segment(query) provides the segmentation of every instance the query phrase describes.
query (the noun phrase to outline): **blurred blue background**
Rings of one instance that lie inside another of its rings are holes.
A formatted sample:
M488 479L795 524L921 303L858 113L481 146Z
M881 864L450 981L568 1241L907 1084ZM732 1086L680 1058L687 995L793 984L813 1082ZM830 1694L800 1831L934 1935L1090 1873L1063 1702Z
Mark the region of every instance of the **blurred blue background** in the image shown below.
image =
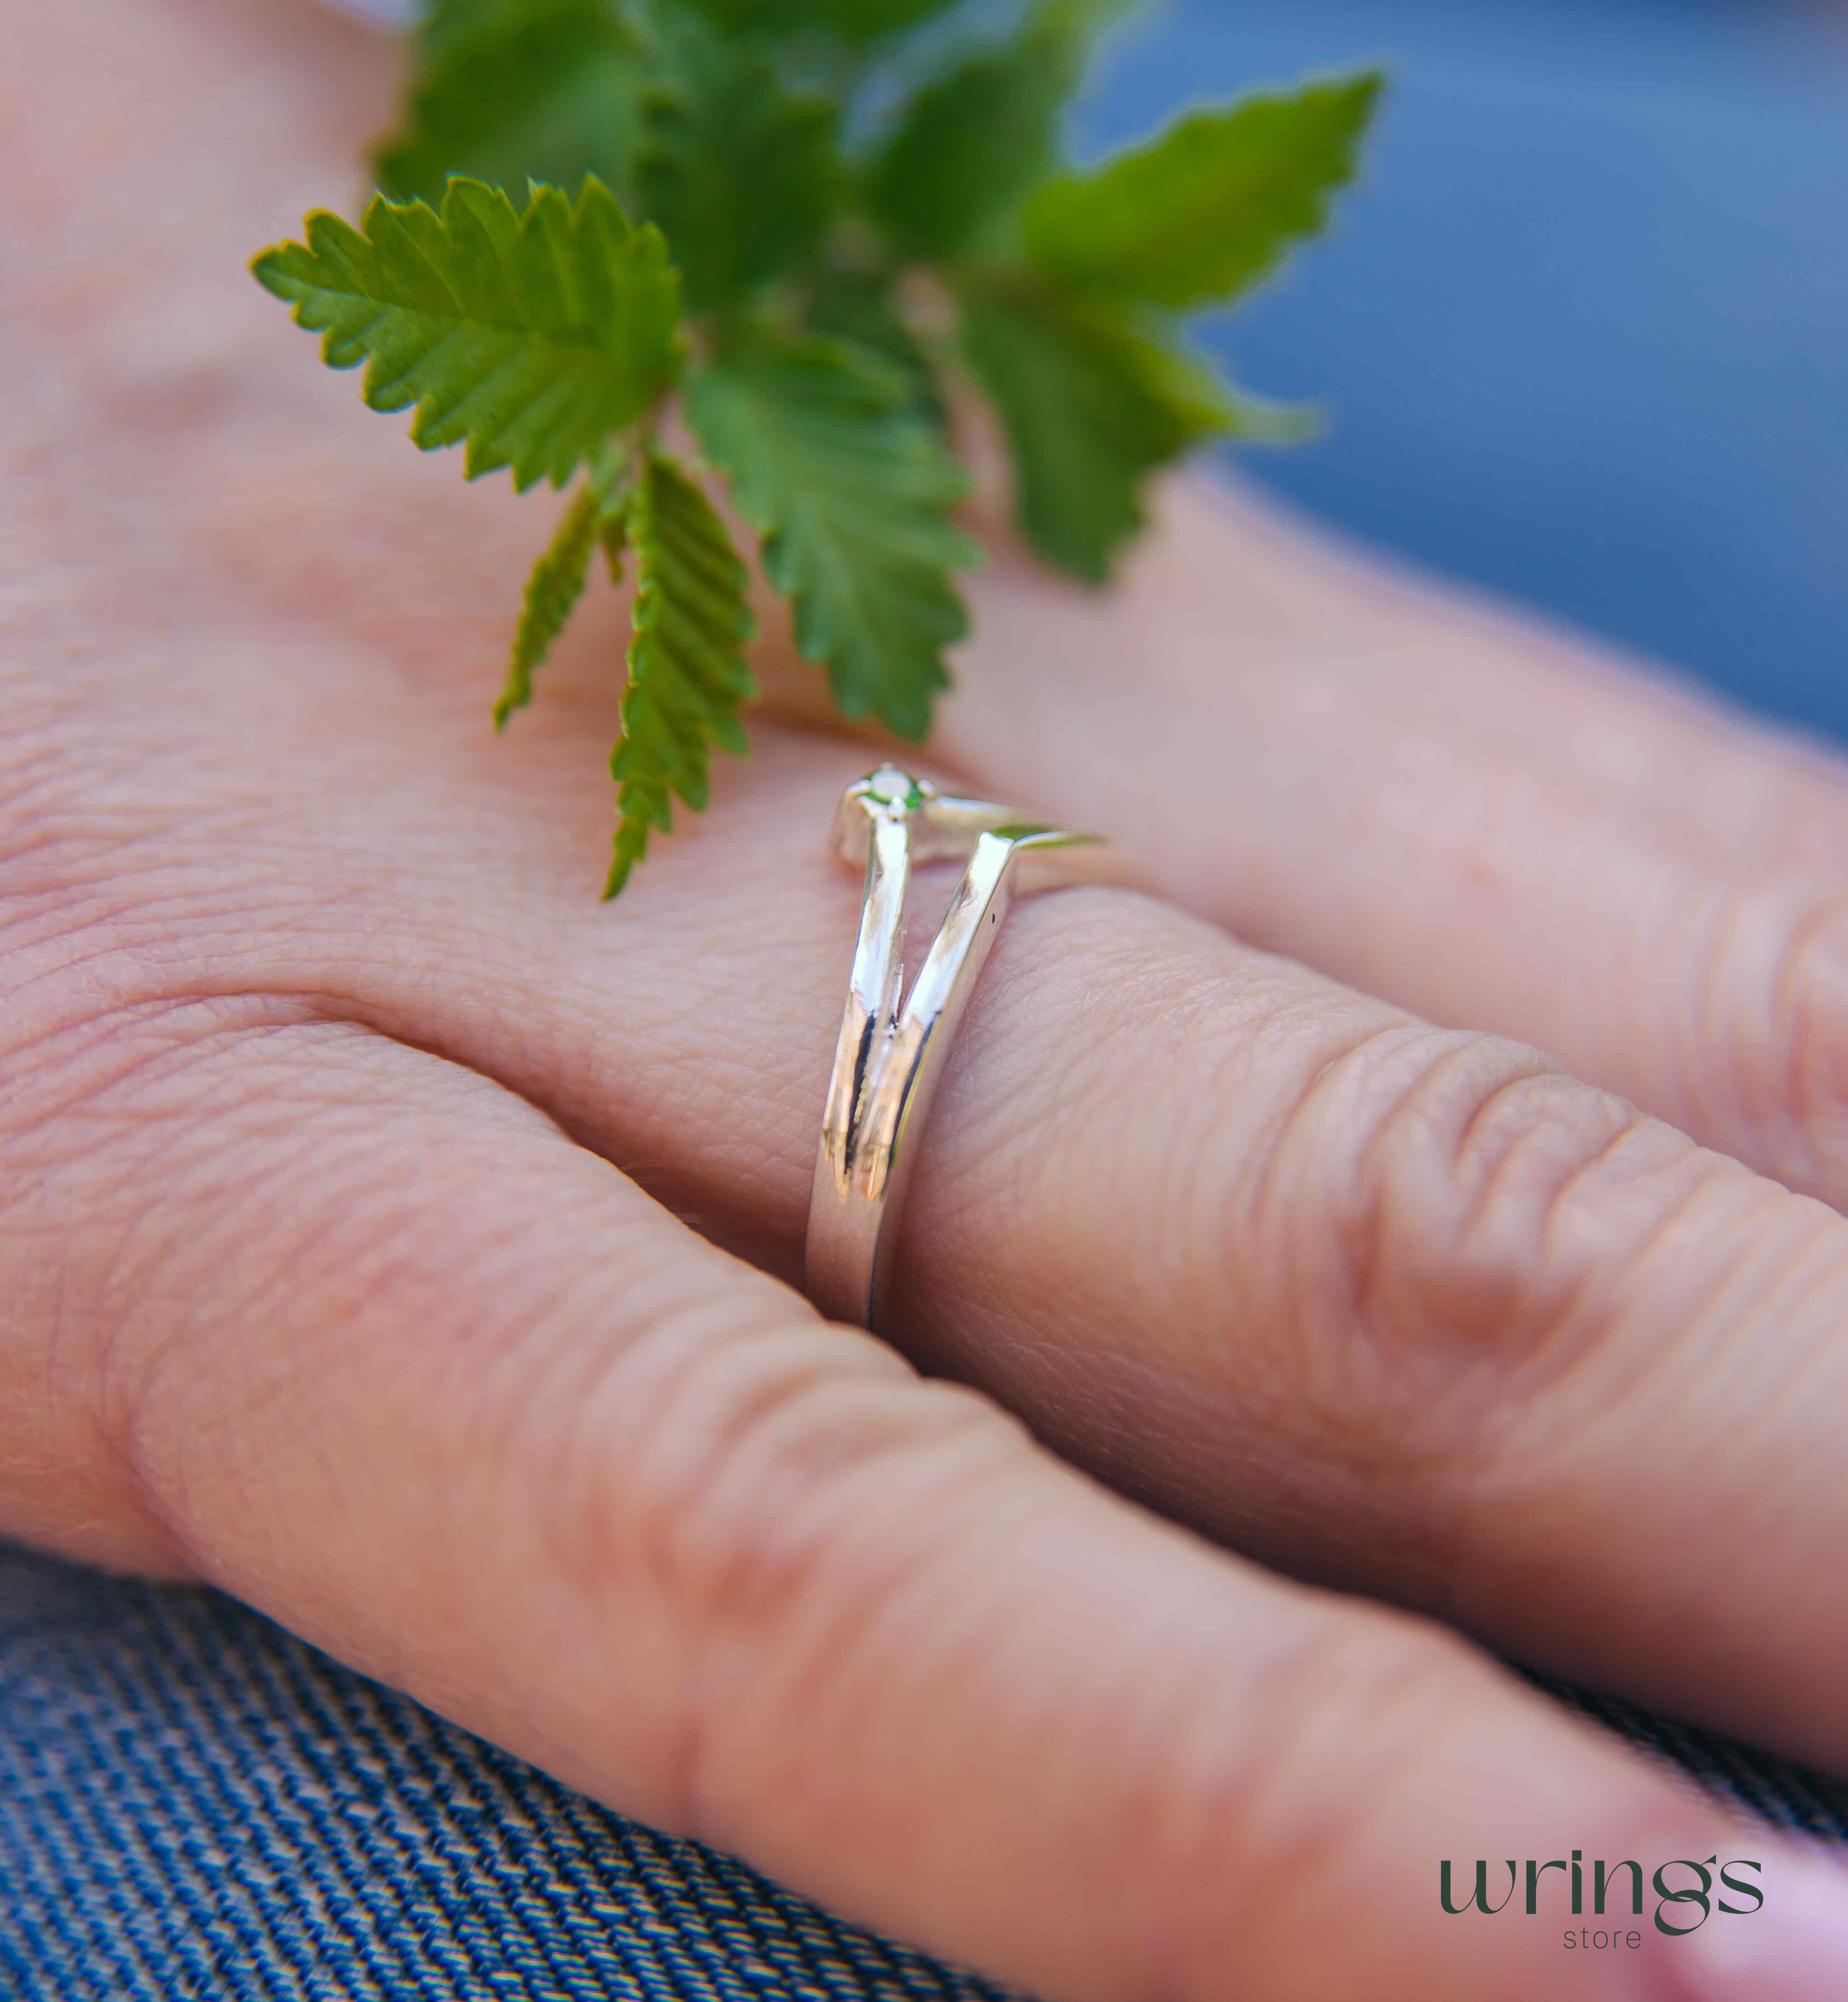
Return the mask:
M1293 263L1278 286L1205 337L1253 390L1324 403L1331 428L1306 449L1245 454L1244 470L1311 511L1433 568L1512 595L1686 669L1746 703L1848 740L1848 12L1730 0L1173 0L1116 46L1079 121L1087 152L1143 131L1193 97L1376 59L1394 78L1362 190L1344 206L1333 237Z

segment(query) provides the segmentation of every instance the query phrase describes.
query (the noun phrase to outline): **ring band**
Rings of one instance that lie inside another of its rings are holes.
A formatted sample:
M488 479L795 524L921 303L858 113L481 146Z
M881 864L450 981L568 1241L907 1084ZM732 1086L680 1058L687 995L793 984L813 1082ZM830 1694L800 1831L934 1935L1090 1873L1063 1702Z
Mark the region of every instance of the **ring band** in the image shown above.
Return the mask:
M1131 882L1135 874L1124 851L1106 839L1032 823L1015 811L988 801L951 796L889 765L846 789L835 813L831 842L839 859L866 870L861 920L818 1148L807 1228L804 1283L810 1299L828 1317L876 1329L887 1306L898 1226L936 1083L954 1034L1013 897L1082 884ZM964 861L964 874L908 996L899 1007L908 887L912 863Z

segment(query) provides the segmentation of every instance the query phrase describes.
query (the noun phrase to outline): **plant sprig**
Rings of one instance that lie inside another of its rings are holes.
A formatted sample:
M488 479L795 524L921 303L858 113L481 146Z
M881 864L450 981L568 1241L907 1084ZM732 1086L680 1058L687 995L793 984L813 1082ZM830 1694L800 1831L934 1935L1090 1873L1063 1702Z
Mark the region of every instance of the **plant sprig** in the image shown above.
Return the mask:
M1196 112L1088 173L1062 162L1062 114L1117 0L1034 0L1004 35L978 0L432 0L419 29L401 126L374 155L379 189L356 228L323 211L253 267L340 368L361 366L368 406L413 412L410 437L422 450L462 443L467 478L507 469L517 487L579 484L528 584L495 721L523 706L602 548L614 577L634 562L633 633L612 769L619 793L612 895L681 802L704 808L711 747L744 751L740 709L751 697L745 568L699 479L660 443L671 403L750 528L768 581L790 600L800 650L825 669L842 713L921 740L968 618L954 577L980 553L952 520L971 483L950 434L946 368L992 403L1012 452L1020 532L1048 563L1098 584L1142 525L1148 476L1215 437L1281 441L1302 434L1302 416L1237 395L1184 344L1181 316L1232 304L1325 225L1330 197L1351 178L1381 83L1370 72ZM950 340L916 318L922 294L954 321Z

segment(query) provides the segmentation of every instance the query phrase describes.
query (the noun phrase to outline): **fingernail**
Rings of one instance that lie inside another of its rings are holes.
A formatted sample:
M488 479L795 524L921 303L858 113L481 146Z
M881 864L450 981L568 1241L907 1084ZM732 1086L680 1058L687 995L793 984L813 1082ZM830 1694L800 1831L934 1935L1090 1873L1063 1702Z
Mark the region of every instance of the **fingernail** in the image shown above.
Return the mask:
M1660 2002L1842 2002L1848 1994L1848 1870L1805 1850L1785 1850L1767 1854L1762 1877L1763 1901L1761 1909L1714 1917L1683 1937L1659 1942L1654 1966L1661 1979Z

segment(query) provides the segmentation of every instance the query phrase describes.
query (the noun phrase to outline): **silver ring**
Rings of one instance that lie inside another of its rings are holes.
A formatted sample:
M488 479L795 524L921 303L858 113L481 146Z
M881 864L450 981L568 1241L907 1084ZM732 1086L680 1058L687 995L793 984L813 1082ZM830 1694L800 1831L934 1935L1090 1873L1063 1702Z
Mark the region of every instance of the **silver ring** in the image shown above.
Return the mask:
M807 1227L804 1285L811 1299L828 1317L874 1329L882 1322L888 1301L898 1226L936 1083L954 1034L1013 897L1082 884L1133 882L1137 875L1124 851L1104 838L1032 823L1016 811L985 800L951 796L889 765L846 789L835 811L831 843L839 859L866 872L861 920L818 1147ZM960 860L968 866L909 995L900 1006L907 894L912 864Z

